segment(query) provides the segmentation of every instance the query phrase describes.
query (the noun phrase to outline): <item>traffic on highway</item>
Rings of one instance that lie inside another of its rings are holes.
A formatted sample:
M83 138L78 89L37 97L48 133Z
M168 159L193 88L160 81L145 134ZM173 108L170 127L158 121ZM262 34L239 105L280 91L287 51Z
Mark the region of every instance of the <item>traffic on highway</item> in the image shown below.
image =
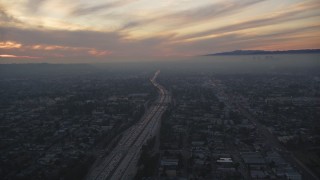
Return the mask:
M150 80L153 85L157 88L159 95L155 103L149 109L145 114L140 121L125 131L121 139L115 148L111 151L109 155L104 158L99 164L94 167L89 174L86 179L91 180L121 179L133 179L135 174L136 170L135 166L139 158L141 148L149 138L153 137L157 132L158 127L159 129L161 117L167 108L168 104L171 100L171 97L167 90L156 81L157 78L160 73L158 70Z

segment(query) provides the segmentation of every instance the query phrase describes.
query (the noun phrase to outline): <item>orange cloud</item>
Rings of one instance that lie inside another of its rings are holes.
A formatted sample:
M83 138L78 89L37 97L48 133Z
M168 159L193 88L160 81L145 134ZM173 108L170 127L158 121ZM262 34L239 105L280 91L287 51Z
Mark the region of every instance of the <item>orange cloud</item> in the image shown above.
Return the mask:
M99 50L94 48L80 47L71 47L67 46L49 45L35 45L31 46L26 46L26 48L34 50L39 50L52 51L56 50L61 51L65 51L82 52L86 52L90 55L96 56L98 57L105 56L111 54L111 51L103 50ZM56 55L57 54L53 55L56 56ZM61 56L60 54L59 56Z
M109 55L112 53L109 51L99 51L95 49L91 49L93 50L89 50L88 52L90 55L97 56L104 56Z
M36 50L79 50L84 48L72 47L65 46L49 45L35 45L31 46L28 46L28 48Z
M37 59L41 57L27 56L20 56L14 55L4 54L0 54L0 58L18 58L33 59Z
M41 56L51 57L64 57L77 55L81 56L82 55L88 55L98 57L106 56L111 54L112 52L111 51L95 49L96 48L82 47L73 47L69 46L51 45L42 44L28 45L24 45L20 43L13 41L3 41L5 42L0 42L0 49L7 49L7 52L8 51L17 52L19 51L22 52L28 51L32 53L33 51L37 54L41 53ZM0 57L11 58L36 58L32 56L20 56L5 54L4 54L0 56Z
M5 42L0 42L0 49L10 49L19 48L23 45L22 44L12 41L3 41Z

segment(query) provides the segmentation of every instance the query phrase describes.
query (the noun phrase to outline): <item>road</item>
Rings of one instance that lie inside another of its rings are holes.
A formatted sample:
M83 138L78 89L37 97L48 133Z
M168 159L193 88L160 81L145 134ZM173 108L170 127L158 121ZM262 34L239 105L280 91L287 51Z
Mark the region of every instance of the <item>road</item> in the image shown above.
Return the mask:
M95 165L90 172L86 178L88 180L95 180L118 179L133 179L136 172L136 165L139 158L141 148L149 138L153 137L157 131L160 125L161 116L162 116L171 100L171 97L166 89L162 86L156 81L157 78L161 71L157 71L154 76L150 79L151 83L157 88L159 95L155 103L151 107L144 115L141 120L124 132L121 139L115 148L111 151L109 155L104 158L99 164Z

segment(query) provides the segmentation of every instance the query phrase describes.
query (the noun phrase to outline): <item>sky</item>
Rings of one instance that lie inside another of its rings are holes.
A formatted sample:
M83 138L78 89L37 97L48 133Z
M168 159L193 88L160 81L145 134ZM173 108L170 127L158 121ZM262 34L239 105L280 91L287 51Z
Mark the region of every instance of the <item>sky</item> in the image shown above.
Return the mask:
M276 50L301 49L320 49L320 0L187 0L66 0L0 0L0 60L33 60L37 61L48 60L52 62L66 60L104 61L113 59L146 57L153 58L178 57L187 57L219 52L243 49Z

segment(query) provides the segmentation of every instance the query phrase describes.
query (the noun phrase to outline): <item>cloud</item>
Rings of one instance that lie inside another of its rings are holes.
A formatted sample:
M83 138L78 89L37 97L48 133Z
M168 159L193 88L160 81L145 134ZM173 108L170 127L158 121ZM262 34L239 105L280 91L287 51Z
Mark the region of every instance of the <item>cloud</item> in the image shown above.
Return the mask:
M128 4L138 1L139 0L119 0L115 1L102 4L92 6L78 5L71 13L71 15L77 16L82 15L87 15L92 13L96 13L96 12L104 10L105 11L109 10L113 8L116 8L127 5Z
M28 0L27 3L27 7L30 12L34 13L38 11L41 6L48 0Z
M41 57L26 56L20 56L9 54L0 54L0 58L12 58L27 59L37 59Z
M237 0L215 1L205 0L200 2L186 0L176 3L174 7L166 6L161 3L145 0L126 0L108 1L103 4L95 2L80 5L78 1L66 2L65 7L61 0L30 0L18 5L9 1L0 6L0 54L7 55L38 57L83 57L88 59L124 56L133 57L147 56L190 55L237 49L245 49L255 47L279 47L279 43L285 47L312 47L316 48L320 46L315 40L319 34L319 23L315 20L319 15L320 2L314 0L308 1L293 1L285 0L278 6L276 0ZM260 8L267 8L263 12L259 12ZM19 22L17 18L22 19L23 23ZM49 12L49 8L56 8ZM223 21L226 19L233 19L230 21ZM142 1L135 4L129 5L138 1ZM146 6L151 8L143 10ZM28 10L36 12L31 14ZM66 16L70 11L72 15ZM180 3L181 7L175 7Z
M199 33L195 33L179 37L179 39L187 39L198 38L207 36L215 34L232 32L246 29L255 28L263 26L273 25L276 24L290 21L295 20L303 19L311 17L320 16L320 13L316 12L317 13L310 13L310 10L318 9L320 6L315 6L317 5L311 6L302 6L300 3L299 6L296 6L284 12L281 12L277 14L266 17L256 19L235 24L224 26L220 28L217 28L205 31Z
M200 55L217 52L225 51L229 51L239 49L263 49L263 47L270 47L272 46L283 50L288 49L300 49L316 47L320 47L320 37L315 33L319 32L320 25L316 25L309 27L302 27L294 29L284 30L270 34L263 34L259 35L255 34L244 34L240 32L236 32L222 35L215 37L193 41L176 43L171 46L172 50L176 52L180 52L181 54L186 53L192 52L196 54ZM272 49L275 50L280 50L278 49Z
M148 56L161 54L161 46L169 40L173 36L160 36L138 40L132 39L128 39L125 35L114 32L81 31L72 31L52 30L22 29L11 27L3 27L2 29L7 33L3 40L2 44L8 44L5 42L12 42L12 44L22 44L21 48L11 49L4 49L6 54L19 52L25 54L27 49L27 52L34 56L44 54L44 56L49 56L55 53L58 53L67 56L83 56L87 55L92 56L92 55L99 56L107 56L111 55L116 56L141 56L145 55Z
M88 53L94 56L101 57L101 56L105 56L113 53L109 51L104 50L106 51L99 51L95 49L92 49L88 51Z
M106 48L111 47L112 44L120 40L122 37L121 35L115 32L108 32L86 31L80 31L56 30L34 29L22 29L15 27L3 27L1 28L5 35L2 37L2 41L13 41L20 42L24 44L40 44L57 45L64 46L87 47L95 47Z
M6 41L4 42L0 42L0 49L11 49L20 48L22 45L23 44L11 41Z
M137 20L130 21L123 25L123 29L127 29L139 26L148 25L146 24L154 23L166 25L176 26L187 25L215 19L220 17L229 15L238 12L243 9L255 4L262 2L266 0L242 0L240 1L235 0L231 1L225 1L217 3L209 4L204 5L196 8L185 10L180 11L162 15L154 17Z
M7 23L21 23L21 21L16 18L8 13L5 7L0 4L0 22Z
M265 0L245 0L237 1L233 0L235 1L229 1L221 2L217 4L206 5L201 7L182 11L166 15L163 16L163 19L168 19L177 20L177 24L192 22L197 22L205 20L205 21L210 20L213 18L217 18L222 16L229 15L254 4L263 2Z
M121 30L125 30L133 28L141 25L146 24L149 22L154 21L152 20L145 20L141 21L131 21L124 24L120 29Z
M25 53L26 51L30 52L31 51L36 52L40 52L41 54L45 54L48 56L55 56L58 54L61 56L65 57L66 56L62 54L66 54L66 55L71 53L79 56L80 55L90 55L98 57L106 56L112 54L112 52L107 50L101 50L93 48L81 47L72 47L68 46L50 45L42 44L28 45L24 45L20 43L12 41L8 41L4 42L0 42L0 50L8 50L6 51L13 49L17 52L18 51Z

